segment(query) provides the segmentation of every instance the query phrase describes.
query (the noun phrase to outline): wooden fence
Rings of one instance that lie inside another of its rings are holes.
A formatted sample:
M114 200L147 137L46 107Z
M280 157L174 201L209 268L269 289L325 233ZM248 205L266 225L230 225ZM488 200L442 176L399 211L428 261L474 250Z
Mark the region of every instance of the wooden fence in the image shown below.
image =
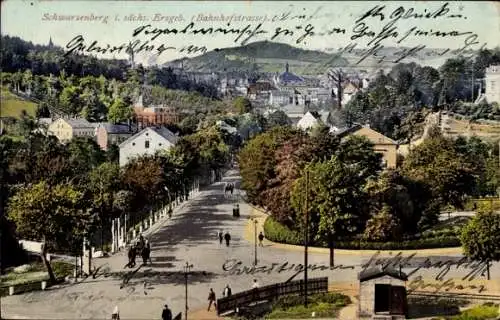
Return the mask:
M304 280L290 281L292 282L279 283L266 286L237 293L229 297L222 298L217 300L217 314L219 315L226 312L235 310L238 307L242 307L254 302L274 300L280 296L288 295L292 294L303 293L304 289ZM320 278L308 279L308 294L323 293L328 292L328 277L324 277Z

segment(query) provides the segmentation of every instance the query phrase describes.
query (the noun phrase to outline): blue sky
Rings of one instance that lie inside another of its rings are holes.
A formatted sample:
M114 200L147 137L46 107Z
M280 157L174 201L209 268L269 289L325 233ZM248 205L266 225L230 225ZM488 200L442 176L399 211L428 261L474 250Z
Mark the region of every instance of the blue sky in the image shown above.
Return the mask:
M444 2L433 1L421 2L375 2L371 1L359 2L331 2L239 1L130 1L4 0L1 5L1 26L2 34L17 36L35 43L47 43L50 37L56 45L64 46L77 35L82 35L88 45L95 39L100 44L119 45L130 41L135 28L149 23L154 28L183 28L191 21L195 22L196 28L225 27L227 22L198 21L199 15L208 16L233 16L229 27L242 28L249 24L252 30L261 22L236 21L237 16L268 17L259 29L269 31L264 35L254 37L250 42L261 40L269 40L278 27L294 30L294 36L279 36L273 40L291 44L302 48L323 50L342 47L352 42L351 37L358 18L364 13L378 4L387 6L381 11L385 18L383 22L377 17L367 18L365 22L369 29L377 33L390 21L389 16L401 5L406 12L412 7L414 12L433 12L443 6ZM462 47L467 36L476 33L479 46L486 42L488 48L500 46L500 6L492 2L450 2L448 6L449 14L464 15L459 18L448 17L415 19L400 19L394 23L398 37L389 37L380 43L386 46L396 46L399 39L409 31L410 35L400 44L407 46L426 45L427 47L456 49ZM179 48L192 44L205 47L209 50L238 45L233 41L236 36L218 34L210 36L190 35L162 35L150 43L158 46L162 44ZM345 34L319 35L308 37L300 44L295 43L300 33L309 24L314 27L314 32L323 32L334 28L345 29ZM105 21L52 21L54 15L90 15L107 17ZM424 32L471 32L462 36L448 37L416 35L417 30ZM307 16L317 12L314 19L289 19L277 22L271 21L275 15L279 16L291 12L290 17L303 14ZM158 57L158 63L182 57L187 54L172 50L167 50ZM182 21L151 21L156 16L182 17ZM124 21L130 14L145 16L149 21ZM371 38L356 39L358 46L364 47ZM151 58L151 53L137 55L140 61L146 61ZM149 38L141 35L136 38L145 41ZM125 55L115 54L117 58Z

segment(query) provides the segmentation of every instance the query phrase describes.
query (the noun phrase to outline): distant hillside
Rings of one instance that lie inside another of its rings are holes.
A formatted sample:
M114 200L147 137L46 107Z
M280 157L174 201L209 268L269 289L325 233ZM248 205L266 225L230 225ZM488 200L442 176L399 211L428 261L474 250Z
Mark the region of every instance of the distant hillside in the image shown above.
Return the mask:
M180 59L167 63L165 66L178 67L182 64L185 70L189 71L204 72L220 71L231 72L236 71L257 72L279 72L284 71L284 66L288 61L291 71L298 74L313 74L322 73L331 67L348 65L348 61L337 54L329 54L324 52L300 49L286 44L266 41L262 41L249 44L241 47L218 49L190 59Z
M390 69L394 65L393 61L397 60L403 49L409 50L412 48L401 48L389 47L383 48L377 52L377 57L369 56L358 64L358 62L364 54L362 49L355 49L345 52L326 53L321 51L305 50L281 43L266 41L261 41L238 47L217 49L197 57L180 59L166 63L165 66L178 67L183 66L186 71L197 72L214 72L218 71L229 72L239 71L248 72L280 72L284 70L285 63L289 63L291 71L298 74L311 75L325 72L329 68L336 66L362 68ZM415 56L410 56L401 61L406 63L415 62L421 65L427 65L438 67L444 63L446 59L453 57L449 52L439 57L435 52L443 52L444 49L425 49L416 52ZM386 62L379 63L381 56L386 56Z

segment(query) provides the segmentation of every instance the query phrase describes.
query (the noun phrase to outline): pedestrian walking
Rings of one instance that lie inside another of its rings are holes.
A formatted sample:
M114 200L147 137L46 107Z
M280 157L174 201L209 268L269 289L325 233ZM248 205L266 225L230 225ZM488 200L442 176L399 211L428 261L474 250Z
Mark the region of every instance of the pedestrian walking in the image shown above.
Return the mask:
M128 252L128 265L127 263L126 267L132 268L136 265L135 261L136 255L135 247L134 246L130 246Z
M260 232L258 236L259 242L259 246L263 247L263 244L264 236L262 232Z
M112 313L112 318L110 319L115 320L120 320L118 305L117 307L116 305Z
M223 297L230 297L232 295L232 291L228 284L227 284L223 291Z
M164 308L162 312L162 320L172 320L172 313L170 309L168 308L168 304L167 306L165 303Z
M220 244L221 246L223 242L223 236L224 238L223 232L222 230L218 232L218 236Z
M150 260L150 249L148 241L146 241L144 246L141 252L141 256L143 260L143 265L146 265L148 260Z
M224 238L226 242L226 246L230 247L229 246L231 238L230 234L229 234L227 231L224 237Z
M213 292L213 288L210 288L208 299L209 303L208 307L208 311L210 311L212 304L213 304L215 308L217 308L216 301L216 296L214 290Z

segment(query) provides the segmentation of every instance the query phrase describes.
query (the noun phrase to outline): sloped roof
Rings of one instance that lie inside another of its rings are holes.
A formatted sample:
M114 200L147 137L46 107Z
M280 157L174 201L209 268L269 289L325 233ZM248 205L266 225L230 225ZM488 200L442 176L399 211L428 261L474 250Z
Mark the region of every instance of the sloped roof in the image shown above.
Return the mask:
M136 126L135 124L131 124L130 129L128 124L119 124L105 123L101 123L100 126L104 127L106 130L108 134L125 134L135 132Z
M280 82L286 83L289 82L303 82L304 80L304 79L290 72L284 72L280 74L278 78Z
M375 267L364 270L358 274L358 279L362 282L378 278L385 276L389 276L403 281L407 281L408 280L408 276L404 273L399 271L392 268L388 268Z
M165 139L173 144L176 144L179 139L176 135L166 128L164 127L147 127L129 138L121 143L119 146L120 148L125 145L136 139L138 137L145 133L147 131L153 131Z
M66 122L73 128L93 128L97 127L97 124L88 122L88 121L82 118L78 118L76 119L64 119L62 120Z

